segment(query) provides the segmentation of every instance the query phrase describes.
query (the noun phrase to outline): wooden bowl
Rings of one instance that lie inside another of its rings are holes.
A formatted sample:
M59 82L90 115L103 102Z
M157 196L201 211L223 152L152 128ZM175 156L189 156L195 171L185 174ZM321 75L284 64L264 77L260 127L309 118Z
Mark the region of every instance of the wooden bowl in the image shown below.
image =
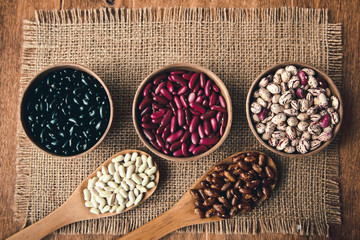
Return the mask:
M40 72L30 81L25 90L21 100L20 111L20 119L25 133L28 138L37 148L50 155L62 158L73 158L81 156L90 152L98 146L103 140L107 134L110 128L113 118L113 104L110 93L105 84L100 78L99 76L89 69L83 66L77 64L67 63L59 64L52 65L46 68ZM44 145L34 138L32 133L27 127L25 120L26 115L25 114L25 100L29 94L30 90L37 86L41 80L45 78L51 72L59 70L68 69L68 68L84 72L95 78L102 86L106 93L109 103L110 114L106 129L99 140L91 147L83 152L77 154L71 155L59 155L52 152L45 148Z
M156 70L146 77L140 85L136 92L133 103L133 108L132 113L133 117L133 121L136 131L139 136L141 140L146 146L149 149L155 154L165 159L176 161L191 161L199 159L210 154L216 150L225 140L229 133L231 127L232 119L232 108L231 99L227 89L224 83L220 79L220 78L208 69L198 65L185 63L179 63L167 65ZM227 106L228 121L223 135L220 139L215 145L205 152L201 154L195 156L187 157L176 157L167 155L161 152L154 148L144 135L142 131L140 126L141 122L139 118L138 119L139 113L138 106L142 92L147 83L153 80L155 76L164 73L171 72L172 71L181 70L197 72L202 72L210 78L219 87L220 91L226 102Z
M309 156L318 152L322 150L329 145L331 141L335 138L336 134L339 132L343 117L343 105L340 93L335 84L329 76L322 71L310 65L304 63L296 62L283 62L285 63L280 63L273 66L269 68L260 74L253 83L248 92L246 103L246 108L247 120L250 128L252 132L259 142L268 149L273 152L282 156L289 157L302 157ZM318 148L305 154L295 153L292 154L277 150L277 149L272 147L261 138L257 132L254 126L251 116L250 105L252 101L253 97L252 96L254 91L258 88L258 84L261 79L272 73L274 73L277 69L285 67L289 65L293 65L297 67L304 68L311 68L316 72L318 76L322 77L328 84L328 88L330 88L332 95L335 95L339 100L339 107L338 111L340 120L334 129L332 138L328 141L324 143Z

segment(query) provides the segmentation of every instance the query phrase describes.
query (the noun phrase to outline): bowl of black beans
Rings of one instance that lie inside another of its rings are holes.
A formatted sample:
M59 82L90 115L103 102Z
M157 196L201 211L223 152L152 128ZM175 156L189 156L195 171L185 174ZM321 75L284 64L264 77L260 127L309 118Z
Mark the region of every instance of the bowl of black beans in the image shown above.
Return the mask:
M43 70L32 79L24 92L21 102L20 110L21 123L26 134L32 143L40 149L51 155L59 157L77 157L93 150L105 137L108 132L112 122L113 116L113 103L109 92L103 81L92 71L83 66L75 64L58 64L49 67Z

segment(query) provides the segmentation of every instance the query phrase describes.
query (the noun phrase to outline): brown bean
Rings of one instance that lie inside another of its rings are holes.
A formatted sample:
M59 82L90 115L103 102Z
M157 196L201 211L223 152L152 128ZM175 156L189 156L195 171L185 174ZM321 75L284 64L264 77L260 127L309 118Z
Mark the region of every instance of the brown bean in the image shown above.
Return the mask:
M240 178L246 182L248 182L254 179L254 176L252 174L244 172L243 172L241 173L240 174Z
M229 204L229 200L225 197L223 196L221 196L217 198L218 201L223 204Z
M210 174L214 177L222 177L220 175L220 171L215 171Z
M204 194L204 189L199 189L198 191L202 198L202 199L206 199L207 197L205 193Z
M251 189L241 188L239 188L238 191L243 194L251 194L252 193Z
M218 212L217 213L216 212L217 216L223 219L227 219L231 217L227 214L228 213L222 214Z
M240 199L242 196L238 189L232 189L232 194L238 198Z
M202 198L198 190L192 189L190 189L190 193L193 199L196 200L202 200Z
M239 176L243 171L242 169L236 169L232 171L232 175L233 173L235 176Z
M219 165L215 165L214 170L217 171L222 171L226 170L228 166L224 164L217 164Z
M255 152L249 152L248 151L247 156L258 157L259 155L259 153Z
M243 183L241 179L240 179L236 181L234 185L234 188L237 189L241 187Z
M198 208L195 208L194 211L200 218L204 218L205 216L205 215L204 211Z
M260 178L264 179L268 176L262 171L258 173L257 173Z
M243 197L243 199L249 200L253 200L251 199L255 196L251 194L245 194Z
M249 163L253 163L257 162L257 158L256 158L253 156L246 156L244 159L245 162Z
M232 182L235 182L236 180L235 176L230 173L231 172L225 171L224 172L224 176Z
M233 217L237 215L239 211L237 207L235 206L231 208L229 213L230 217Z
M273 179L266 178L268 179L263 179L261 183L264 185L273 185L275 182L275 180Z
M228 189L226 192L226 197L229 199L231 199L233 195L232 193L232 189Z
M202 200L194 200L194 203L195 207L200 208L204 208Z
M231 171L236 170L234 169L239 169L240 167L236 164L232 164L228 166L228 170Z
M239 200L237 197L233 197L231 201L231 205L235 206L236 205L238 204Z
M265 166L265 172L267 176L271 179L275 179L276 175L272 168L269 166Z
M211 188L219 190L221 189L221 186L215 184L211 184L210 187Z
M256 196L254 196L251 198L253 202L256 202L260 199Z
M271 193L271 191L269 187L267 186L262 186L262 191L265 197L265 198L269 198Z
M258 164L261 166L265 166L267 161L265 160L267 160L267 156L266 156L262 154L260 154L258 158Z
M247 171L251 170L251 166L243 160L239 160L237 164L240 168L246 171Z
M261 180L254 180L250 182L248 182L246 183L246 187L251 188L255 188L259 186L261 182L259 181Z
M237 206L240 211L247 211L251 210L251 204L249 203L239 203L238 206Z
M216 202L216 198L212 197L208 197L210 198L205 199L203 203L204 206L207 207L211 206Z
M230 182L225 183L223 186L222 186L220 190L224 192L226 191L231 187L232 183Z
M221 214L226 214L226 210L223 205L219 204L214 204L213 207L216 211L217 212Z
M239 161L244 159L246 155L244 154L240 154L232 158L232 162L235 163L239 162Z
M209 187L210 187L210 183L207 181L201 181L200 184L202 188Z
M211 208L207 210L205 214L205 215L207 218L212 216L216 214L216 210L213 208Z
M252 167L253 170L258 173L262 171L262 168L257 164L253 164Z
M205 179L205 180L209 182L209 183L212 182L212 177L213 179L212 175L207 175Z
M221 188L224 184L224 180L220 177L215 177L212 179L212 183Z
M220 194L219 190L212 188L204 188L204 192L207 196L212 197L219 197L220 195Z
M256 192L258 194L256 194L258 198L261 198L263 195L262 189L260 188L258 188Z

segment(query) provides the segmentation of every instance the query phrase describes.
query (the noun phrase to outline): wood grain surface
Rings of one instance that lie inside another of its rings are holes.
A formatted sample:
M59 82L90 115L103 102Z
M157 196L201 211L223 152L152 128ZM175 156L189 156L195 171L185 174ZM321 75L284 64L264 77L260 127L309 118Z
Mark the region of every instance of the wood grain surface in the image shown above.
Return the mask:
M130 7L128 8L181 6L188 7L225 7L260 8L286 6L294 6L314 8L328 8L330 17L329 21L333 23L341 22L343 26L343 74L342 95L344 103L344 117L341 132L340 146L341 162L340 177L342 212L342 225L330 226L330 239L360 239L360 177L358 173L360 166L360 125L358 121L360 117L360 108L356 101L360 90L360 44L360 1L352 0L334 0L330 1L316 0L51 0L50 0L0 0L0 125L0 152L1 156L0 167L0 239L6 238L20 230L21 226L17 225L13 219L15 174L16 134L16 123L18 104L18 91L20 74L22 43L22 19L34 19L34 9L60 9L79 8L86 9L104 7ZM243 235L230 235L175 233L168 234L164 239L253 239L307 239L307 237L277 234ZM52 235L46 237L50 239L115 239L117 236L87 235ZM308 239L319 239L315 236Z

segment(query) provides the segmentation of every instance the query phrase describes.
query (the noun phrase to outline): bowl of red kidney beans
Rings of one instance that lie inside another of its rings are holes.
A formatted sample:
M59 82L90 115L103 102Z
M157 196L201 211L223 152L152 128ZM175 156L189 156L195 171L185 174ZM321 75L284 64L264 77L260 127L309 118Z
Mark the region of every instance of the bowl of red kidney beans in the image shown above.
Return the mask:
M133 107L133 122L137 133L142 141L152 152L161 157L169 160L180 161L190 161L198 159L211 153L217 149L225 140L230 130L232 121L232 108L230 96L226 87L222 81L214 73L207 69L198 65L181 63L168 65L156 70L146 77L139 87L134 98Z

